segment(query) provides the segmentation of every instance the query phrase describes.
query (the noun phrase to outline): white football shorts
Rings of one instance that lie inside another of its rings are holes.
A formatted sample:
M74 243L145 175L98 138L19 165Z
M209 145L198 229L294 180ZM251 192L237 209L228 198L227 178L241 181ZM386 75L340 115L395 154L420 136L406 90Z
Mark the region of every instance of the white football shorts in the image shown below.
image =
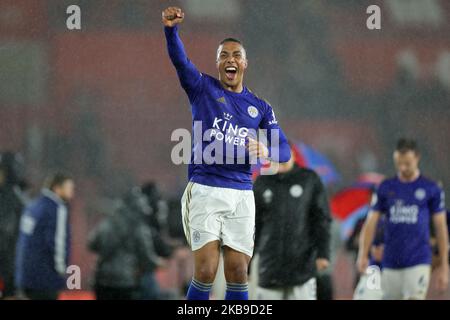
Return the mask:
M182 207L182 212L183 226L186 238L192 250L195 251L201 248L208 243L216 240L220 241L222 246L227 246L252 258L254 247L255 223L255 204L254 195L252 190L239 190L202 185L194 182L189 182L186 188L181 201Z
M354 292L353 300L383 300L383 293L381 285L381 269L377 266L369 266L365 273L360 278L357 286Z
M385 300L424 300L427 294L430 280L431 270L431 266L426 264L422 265L419 265L402 269L383 269L382 274L382 285L384 297Z

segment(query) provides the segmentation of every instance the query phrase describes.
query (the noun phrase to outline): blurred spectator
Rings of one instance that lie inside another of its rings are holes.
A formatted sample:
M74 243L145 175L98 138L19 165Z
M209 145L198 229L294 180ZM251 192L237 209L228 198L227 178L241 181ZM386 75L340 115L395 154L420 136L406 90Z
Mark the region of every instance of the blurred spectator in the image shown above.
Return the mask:
M187 243L183 228L182 219L178 218L181 211L181 202L180 204L181 195L175 195L167 200L168 212L167 224L168 228L168 233L171 239L175 240L183 244L187 247Z
M98 300L126 300L139 299L141 282L143 274L152 273L161 264L154 247L151 229L145 221L145 217L151 209L145 197L140 188L133 188L124 197L121 205L114 214L107 217L92 233L89 238L89 249L98 254L98 258L95 276L95 291Z
M145 219L149 226L160 233L162 228L161 220L164 219L160 215L161 213L159 209L162 199L159 190L154 182L146 182L141 188L143 194L146 198L150 209L145 215Z
M0 284L0 298L12 296L15 290L14 281L14 269L15 251L19 229L20 215L26 200L21 187L26 185L20 181L20 169L21 163L19 155L10 152L6 152L0 155Z
M140 187L148 202L150 210L146 212L144 218L152 232L152 237L155 250L156 253L159 257L167 259L172 255L173 249L165 238L166 230L162 227L167 225L166 216L164 216L163 203L159 190L154 182L149 182ZM159 284L154 276L154 272L152 271L143 274L141 282L141 299L146 300L158 300L168 298L168 293L161 290Z
M65 279L69 256L70 246L70 233L69 214L67 204L74 196L74 183L71 177L63 173L58 172L47 177L41 195L23 211L20 223L20 234L17 247L16 266L16 283L18 291L29 299L46 300L56 300L60 291L66 286Z

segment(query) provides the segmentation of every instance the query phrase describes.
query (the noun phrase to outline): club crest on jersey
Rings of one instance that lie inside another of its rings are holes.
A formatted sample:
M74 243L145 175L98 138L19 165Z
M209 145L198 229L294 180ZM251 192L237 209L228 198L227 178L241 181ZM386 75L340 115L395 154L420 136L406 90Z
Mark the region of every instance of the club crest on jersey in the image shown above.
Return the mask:
M424 189L420 188L415 191L415 198L420 201L424 199L425 199L426 195L426 191Z
M256 107L252 106L249 106L247 110L249 115L253 118L256 118L257 117L259 113Z
M293 185L290 189L290 195L295 198L296 198L300 197L303 193L303 189L301 185L295 184L297 185Z

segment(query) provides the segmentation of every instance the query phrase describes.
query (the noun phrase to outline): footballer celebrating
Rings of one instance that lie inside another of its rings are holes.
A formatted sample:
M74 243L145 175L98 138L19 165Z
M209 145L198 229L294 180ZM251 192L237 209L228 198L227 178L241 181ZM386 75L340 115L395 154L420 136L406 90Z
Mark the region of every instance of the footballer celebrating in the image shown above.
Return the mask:
M419 166L420 155L415 141L406 139L400 139L394 154L394 161L398 172L396 177L386 180L380 185L374 198L372 210L369 214L361 233L357 265L360 272L364 273L367 268L369 249L372 245L377 224L381 215L386 215L384 230L384 249L382 263L383 269L381 283L384 299L410 299L421 300L425 299L428 291L431 270L432 252L430 244L430 222L432 221L436 231L440 265L436 268L438 289L442 291L448 287L448 233L445 208L444 193L438 184L426 178L420 173Z
M194 275L187 293L187 300L207 300L217 271L221 249L223 246L225 279L227 283L225 300L248 300L248 266L254 250L255 207L252 187L250 159L262 159L276 163L287 162L290 158L290 148L285 136L279 127L272 108L267 102L259 98L243 85L243 77L248 64L245 50L239 39L227 38L220 43L217 53L216 66L219 74L218 79L200 72L188 58L178 33L178 26L184 19L184 14L180 8L170 7L163 11L162 15L169 56L176 69L181 85L188 96L192 111L194 137L192 145L192 153L188 171L189 182L182 198L182 210L183 224L187 240L194 254ZM259 141L251 133L263 128L269 142L268 147ZM196 136L196 132L200 132L200 139Z

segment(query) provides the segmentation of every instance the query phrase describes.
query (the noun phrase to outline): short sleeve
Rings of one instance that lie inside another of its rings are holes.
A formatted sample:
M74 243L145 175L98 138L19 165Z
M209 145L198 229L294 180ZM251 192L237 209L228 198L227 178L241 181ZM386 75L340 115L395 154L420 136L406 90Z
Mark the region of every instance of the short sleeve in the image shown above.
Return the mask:
M431 196L429 200L429 209L431 214L442 213L440 212L445 212L445 193L440 187L436 186L435 187L432 192Z
M385 188L384 184L381 184L375 192L373 193L371 203L371 208L373 211L377 211L383 213L387 213L387 207L385 192L384 190Z

